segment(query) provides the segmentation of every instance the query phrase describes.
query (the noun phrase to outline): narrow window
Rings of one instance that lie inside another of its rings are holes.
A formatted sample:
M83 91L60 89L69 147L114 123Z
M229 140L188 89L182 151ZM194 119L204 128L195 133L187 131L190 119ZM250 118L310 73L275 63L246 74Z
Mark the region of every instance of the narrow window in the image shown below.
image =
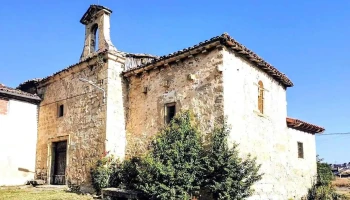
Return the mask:
M91 31L90 46L90 53L97 51L98 51L99 43L98 45L99 39L99 33L98 26L99 25L95 24L91 27Z
M303 143L299 142L297 143L298 145L298 158L304 158Z
M258 84L258 110L261 111L259 112L263 114L264 112L264 89L262 81L259 81Z
M174 117L176 113L176 104L174 103L169 103L171 104L166 104L166 109L165 118L166 124L169 124Z
M64 105L59 105L58 110L58 117L63 117L64 113Z
M95 47L94 48L95 52L99 50L99 36L100 38L99 34L99 30L97 27L96 32L95 36L96 34L95 41Z

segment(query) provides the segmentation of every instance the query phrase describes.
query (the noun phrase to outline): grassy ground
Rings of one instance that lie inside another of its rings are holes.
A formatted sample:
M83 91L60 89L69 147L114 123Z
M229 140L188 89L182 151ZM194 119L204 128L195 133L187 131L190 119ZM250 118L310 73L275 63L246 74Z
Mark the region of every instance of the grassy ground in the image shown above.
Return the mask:
M4 188L0 188L0 200L93 200L92 196L88 195L80 195L73 193L67 192L63 189L45 188L23 187L8 187Z
M31 186L25 186L21 187L0 187L0 200L93 200L93 197L89 195L81 195L73 193L68 192L61 188L35 188ZM337 193L346 195L350 200L350 179L340 179L338 178L331 183L336 189Z

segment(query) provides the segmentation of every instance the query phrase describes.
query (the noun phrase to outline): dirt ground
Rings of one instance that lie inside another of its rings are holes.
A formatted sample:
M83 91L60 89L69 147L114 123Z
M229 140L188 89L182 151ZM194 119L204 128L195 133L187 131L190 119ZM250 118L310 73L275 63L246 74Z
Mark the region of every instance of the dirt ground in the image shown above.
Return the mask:
M55 187L57 188L49 187L41 187L37 188L30 186L21 186L19 187L0 187L0 200L93 200L93 197L90 195L81 195L69 192L67 192L67 188L63 187Z

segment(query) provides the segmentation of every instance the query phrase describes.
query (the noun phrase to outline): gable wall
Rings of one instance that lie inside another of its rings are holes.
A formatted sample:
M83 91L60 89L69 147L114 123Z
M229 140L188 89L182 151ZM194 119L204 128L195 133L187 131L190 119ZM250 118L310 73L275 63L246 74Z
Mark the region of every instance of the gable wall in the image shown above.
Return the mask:
M138 77L134 76L129 77L128 92L128 107L126 115L127 117L127 154L134 155L144 151L149 142L149 138L154 135L164 126L165 116L165 104L176 102L176 108L177 112L184 109L189 109L193 111L197 119L201 119L200 129L204 132L208 132L212 130L215 121L218 117L223 116L223 99L222 74L216 70L216 67L222 65L222 50L215 49L207 53L197 55L191 58L172 64L167 67L153 70ZM145 95L143 89L146 85L149 90ZM189 80L187 76L194 75L194 80ZM164 86L166 80L170 82L169 87Z
M248 62L237 56L230 50L225 49L224 54L224 71L223 75L224 95L224 113L228 118L228 122L232 127L230 142L234 141L240 144L239 149L242 156L244 157L249 153L257 157L257 162L262 164L261 171L264 175L262 180L255 185L256 191L256 195L250 199L266 199L270 198L285 199L299 197L305 194L305 189L310 186L311 180L310 179L315 173L315 144L313 135L301 132L291 131L287 128L286 123L287 112L286 91L278 82L262 71ZM262 81L266 90L264 93L264 114L260 114L258 110L258 83L260 79ZM296 140L300 140L307 147L308 155L303 159L298 159L296 152L297 148L297 144ZM307 165L311 167L301 167Z
M53 170L52 157L52 143L60 141L67 140L67 165L66 169L67 177L66 183L69 179L73 184L85 184L91 182L90 175L90 170L91 164L103 154L105 142L106 120L105 105L102 101L103 93L87 83L79 80L79 78L84 78L96 83L103 79L101 87L106 88L107 64L97 65L96 58L88 62L83 62L66 72L63 72L49 79L45 84L43 83L38 87L38 92L42 99L39 109L38 136L36 159L36 177L50 182L50 175ZM64 117L58 117L58 105L64 104Z

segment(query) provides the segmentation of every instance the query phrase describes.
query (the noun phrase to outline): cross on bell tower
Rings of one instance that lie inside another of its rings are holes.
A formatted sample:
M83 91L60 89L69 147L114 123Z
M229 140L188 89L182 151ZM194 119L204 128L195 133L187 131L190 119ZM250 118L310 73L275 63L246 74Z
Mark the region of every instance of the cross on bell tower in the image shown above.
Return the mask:
M110 16L113 11L103 6L97 5L91 5L81 19L80 22L85 25L85 40L83 52L80 58L80 62L81 61L90 56L96 52L100 52L106 50L112 50L116 51L116 49L112 43L110 37Z

